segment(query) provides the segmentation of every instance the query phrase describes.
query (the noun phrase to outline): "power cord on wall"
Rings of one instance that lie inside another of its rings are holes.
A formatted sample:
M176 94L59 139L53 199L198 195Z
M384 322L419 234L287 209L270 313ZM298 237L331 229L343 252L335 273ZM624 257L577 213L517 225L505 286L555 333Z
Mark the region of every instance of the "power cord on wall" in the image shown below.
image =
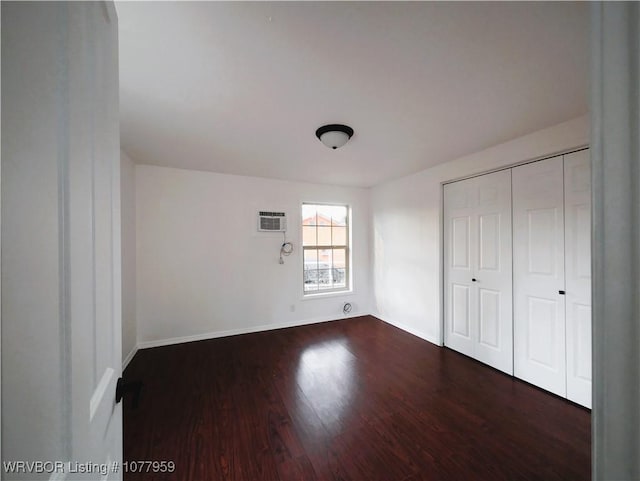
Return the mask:
M283 232L283 244L281 245L279 261L280 264L284 264L284 257L286 257L290 255L293 251L293 245L292 243L287 241L286 238L286 232Z

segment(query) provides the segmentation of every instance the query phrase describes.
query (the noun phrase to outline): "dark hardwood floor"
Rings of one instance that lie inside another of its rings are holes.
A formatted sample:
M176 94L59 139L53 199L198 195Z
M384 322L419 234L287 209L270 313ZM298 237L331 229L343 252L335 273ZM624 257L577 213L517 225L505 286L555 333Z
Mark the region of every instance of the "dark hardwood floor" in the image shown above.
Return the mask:
M130 400L125 399L124 422L124 460L170 460L176 463L175 473L125 474L125 480L374 480L397 481L434 480L590 480L590 412L452 351L437 347L367 315L353 319L138 351L125 373L125 379L144 382L138 410L132 410Z

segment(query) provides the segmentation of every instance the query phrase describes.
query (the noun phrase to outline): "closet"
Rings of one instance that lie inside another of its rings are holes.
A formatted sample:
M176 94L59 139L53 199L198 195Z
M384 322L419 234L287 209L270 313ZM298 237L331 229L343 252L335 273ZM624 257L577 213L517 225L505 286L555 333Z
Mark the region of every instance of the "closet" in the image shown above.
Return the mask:
M591 406L590 205L590 170L588 150L575 152L444 185L444 299L445 345L482 362L587 407Z

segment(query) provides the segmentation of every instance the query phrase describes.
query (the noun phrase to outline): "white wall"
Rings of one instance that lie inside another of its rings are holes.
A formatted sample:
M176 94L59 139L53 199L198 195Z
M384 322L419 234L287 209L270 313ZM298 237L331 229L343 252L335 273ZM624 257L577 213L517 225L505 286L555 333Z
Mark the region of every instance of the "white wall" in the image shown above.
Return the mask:
M142 165L136 165L137 323L138 342L141 347L185 340L342 318L342 304L347 301L353 304L353 315L370 312L369 193L367 189L335 187ZM354 293L350 295L339 295L317 299L302 299L302 255L300 247L300 205L303 201L348 204L352 207L353 268ZM257 226L257 210L284 210L288 217L287 239L294 243L295 251L281 266L278 262L279 251L283 238L281 233L258 233Z
M122 275L122 345L123 367L129 362L135 352L137 341L136 312L136 240L135 165L125 152L121 151L121 231Z
M441 301L441 231L442 183L444 182L587 145L589 137L589 123L587 115L522 137L488 149L373 188L371 192L372 232L372 276L373 288L372 313L384 320L437 344L442 344Z

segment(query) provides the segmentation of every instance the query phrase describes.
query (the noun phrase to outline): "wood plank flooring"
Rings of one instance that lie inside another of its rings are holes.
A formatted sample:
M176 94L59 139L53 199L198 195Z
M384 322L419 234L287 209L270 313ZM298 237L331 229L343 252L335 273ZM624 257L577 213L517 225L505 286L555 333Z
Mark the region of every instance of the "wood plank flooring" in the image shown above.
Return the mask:
M590 480L590 412L447 349L439 348L369 316L345 320L138 351L125 373L125 380L140 380L144 383L137 411L124 399L124 460L172 460L177 468L173 473L127 473L124 480L211 480L379 480L392 481L443 480Z

